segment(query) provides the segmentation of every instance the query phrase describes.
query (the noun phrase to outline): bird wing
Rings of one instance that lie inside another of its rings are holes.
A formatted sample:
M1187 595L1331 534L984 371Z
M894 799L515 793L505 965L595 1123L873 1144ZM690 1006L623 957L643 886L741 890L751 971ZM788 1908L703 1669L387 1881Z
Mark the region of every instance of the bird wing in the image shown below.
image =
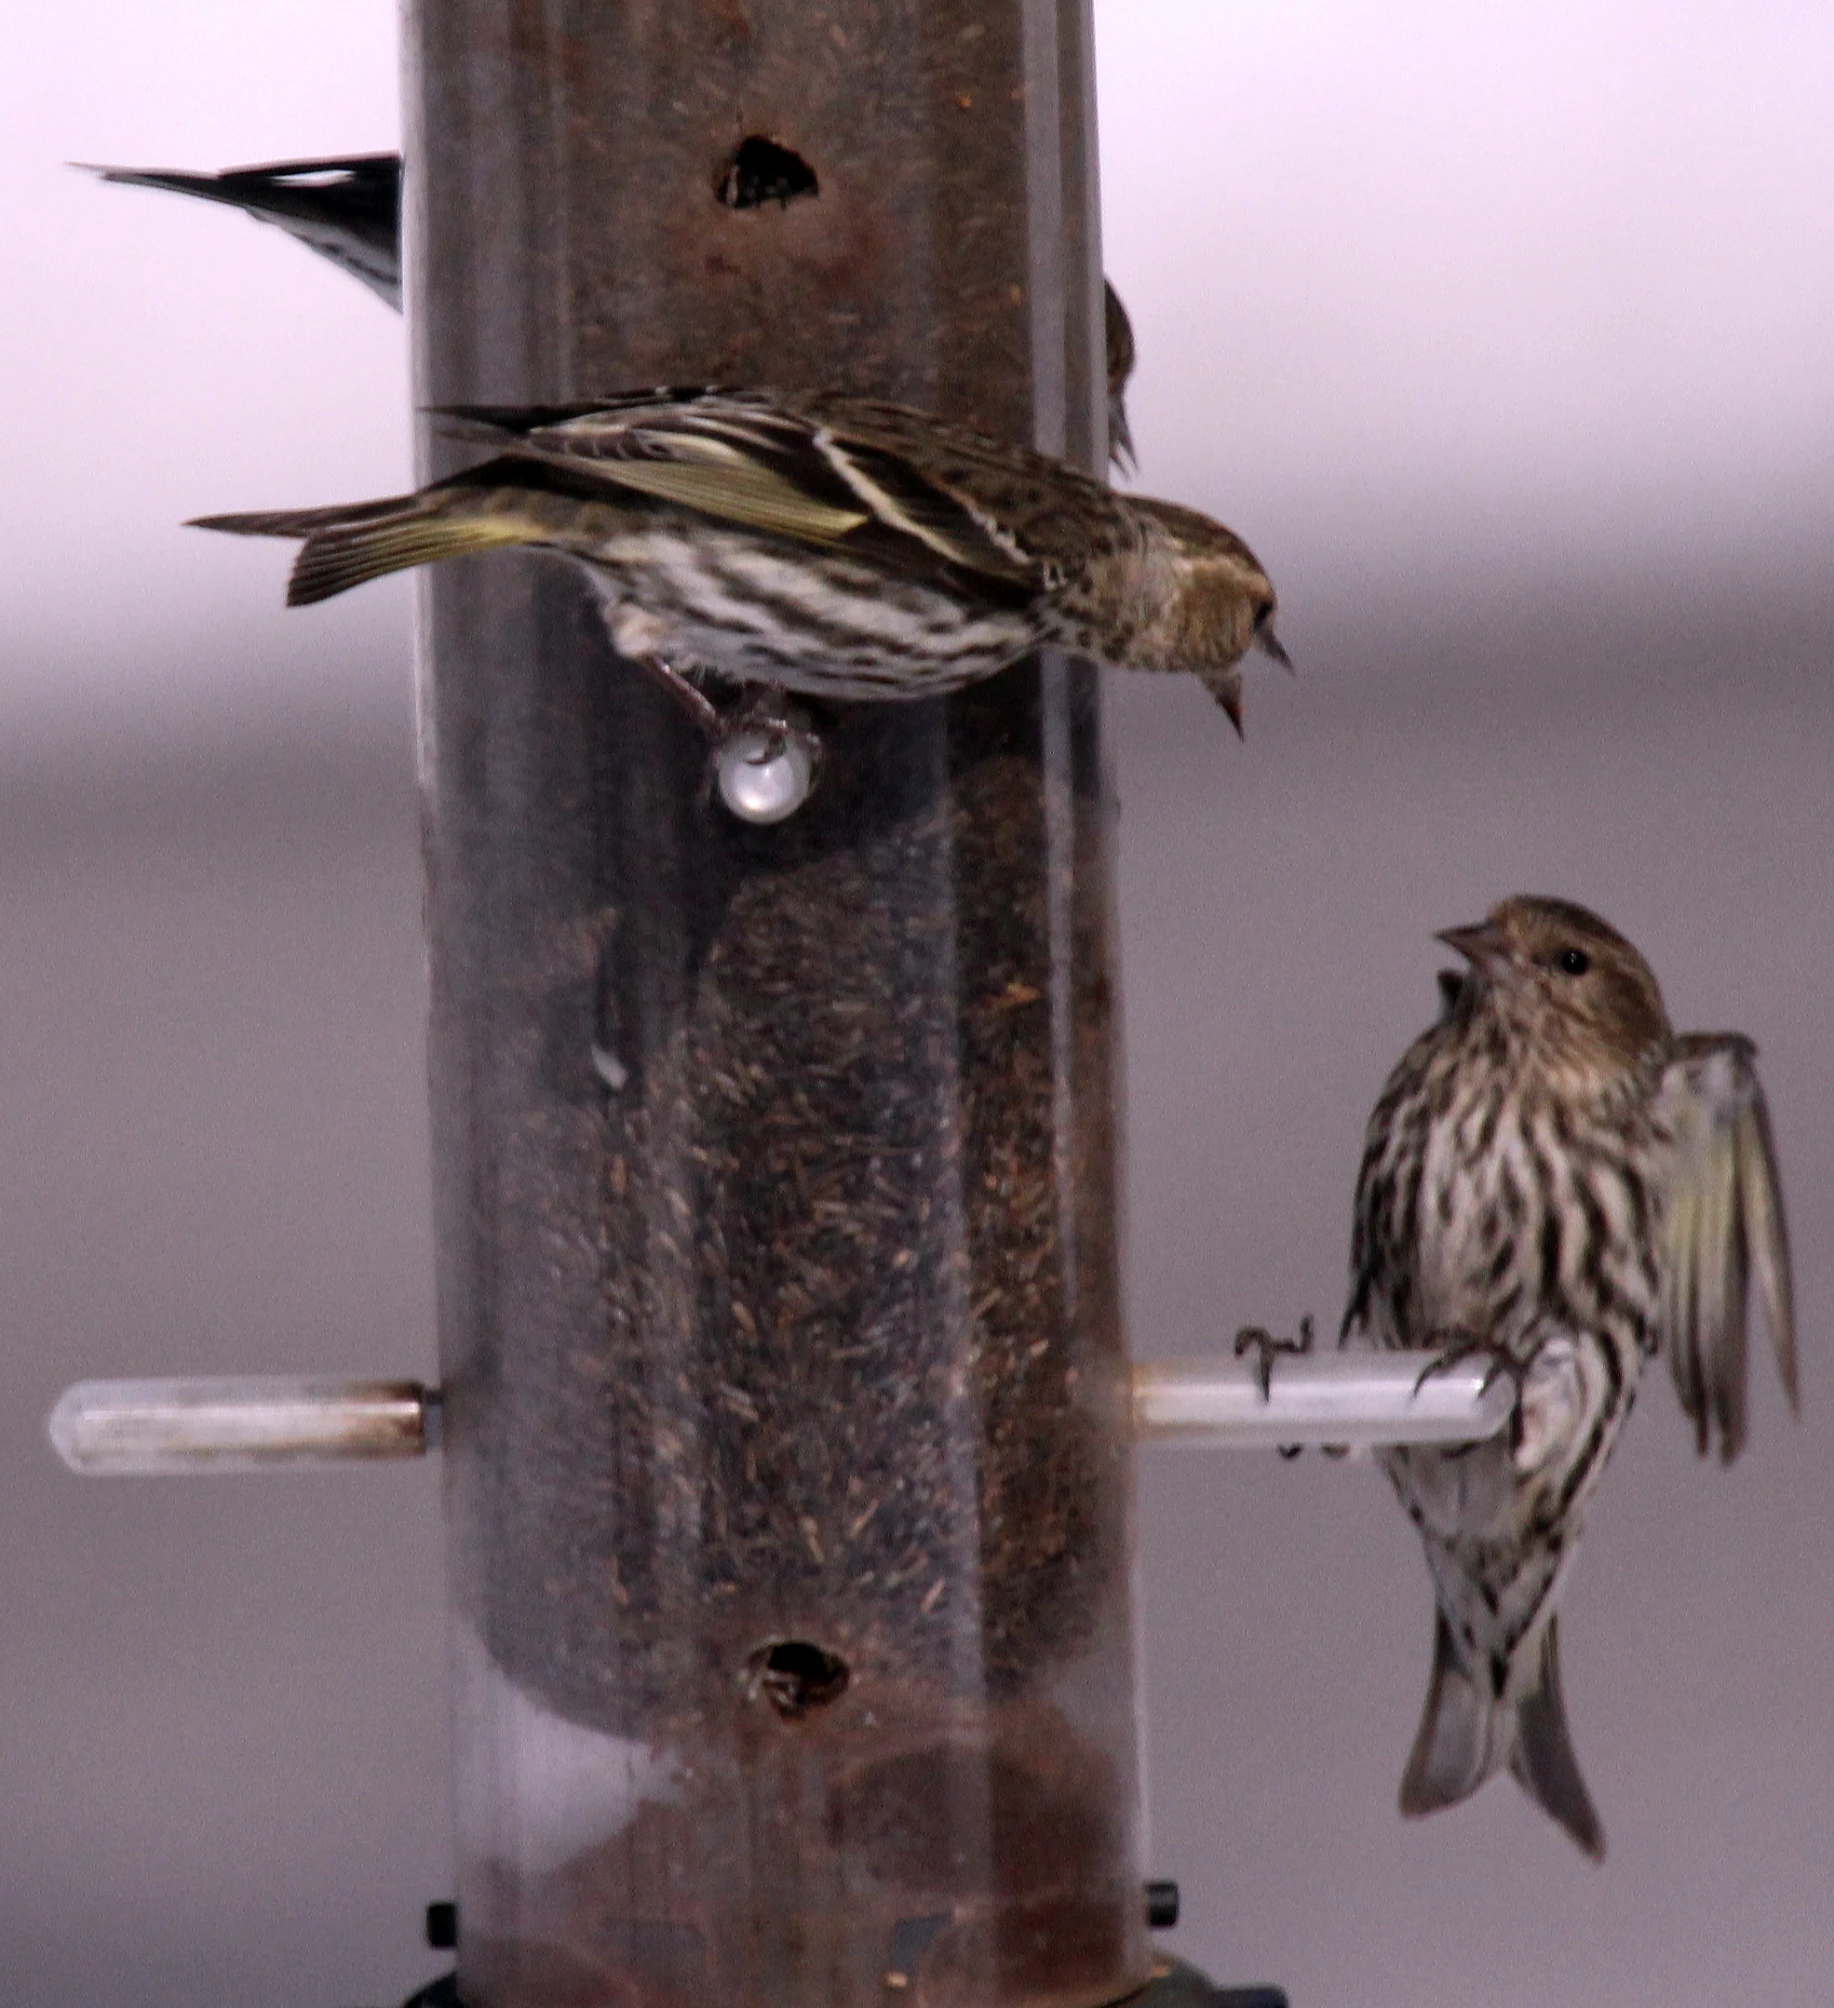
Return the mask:
M470 406L449 409L442 415L513 439L512 450L714 518L812 544L849 548L900 569L931 573L943 567L1028 594L1046 583L1040 559L1006 526L997 507L958 474L964 461L1009 465L1018 450L902 407L831 396L792 400L765 393L681 390L525 410Z
M1737 1457L1746 1435L1747 1299L1755 1282L1792 1412L1799 1406L1793 1298L1788 1238L1772 1131L1751 1041L1736 1033L1684 1036L1662 1075L1657 1109L1674 1140L1675 1157L1667 1193L1661 1322L1677 1390L1703 1455L1715 1440L1723 1463Z
M1056 459L966 425L889 402L829 394L808 400L808 409L821 419L838 452L867 480L886 483L888 497L918 533L943 545L959 546L958 563L972 550L989 547L994 569L1014 569L1037 579L1057 566L1084 563L1119 538L1132 536L1106 485ZM897 474L908 467L917 479Z

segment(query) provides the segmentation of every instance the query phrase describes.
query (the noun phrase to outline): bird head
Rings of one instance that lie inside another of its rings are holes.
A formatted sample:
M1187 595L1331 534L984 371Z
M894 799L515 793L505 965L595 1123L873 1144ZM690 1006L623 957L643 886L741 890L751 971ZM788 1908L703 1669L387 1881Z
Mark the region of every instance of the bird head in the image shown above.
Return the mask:
M1238 663L1251 647L1260 649L1292 672L1292 664L1273 629L1278 600L1268 576L1245 543L1208 517L1172 504L1137 497L1135 504L1162 534L1143 560L1154 581L1146 597L1153 610L1127 659L1137 667L1191 672L1203 683L1241 731L1241 680Z
M1481 923L1444 930L1436 938L1466 957L1470 973L1460 980L1454 1007L1498 1023L1550 1065L1606 1079L1632 1071L1672 1036L1657 980L1636 948L1594 913L1572 902L1518 894L1499 903Z

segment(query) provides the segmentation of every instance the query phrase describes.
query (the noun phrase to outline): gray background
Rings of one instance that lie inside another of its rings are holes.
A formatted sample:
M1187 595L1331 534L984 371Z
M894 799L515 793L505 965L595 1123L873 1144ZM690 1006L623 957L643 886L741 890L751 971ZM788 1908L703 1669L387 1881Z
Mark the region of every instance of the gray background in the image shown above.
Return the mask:
M1144 359L1134 408L1146 485L1234 521L1275 572L1299 678L1256 680L1242 747L1195 690L1110 679L1121 818L1132 1330L1140 1353L1193 1352L1246 1320L1335 1319L1361 1123L1386 1068L1432 1006L1433 931L1521 888L1591 901L1649 952L1679 1024L1742 1027L1761 1041L1797 1237L1807 1416L1792 1428L1761 1359L1753 1450L1731 1474L1696 1463L1666 1385L1651 1384L1603 1491L1566 1609L1567 1700L1612 1851L1594 1871L1506 1783L1420 1827L1392 1810L1429 1658L1430 1593L1406 1523L1367 1468L1162 1450L1142 1465L1153 1865L1183 1882L1187 1923L1169 1942L1224 1978L1279 1978L1303 2007L1834 1998L1834 1589L1829 1214L1834 1175L1829 635L1834 306L1826 234L1834 28L1812 7L1123 6L1098 7L1108 262L1133 307ZM40 2008L397 2000L441 1963L418 1945L419 1905L447 1888L440 1539L432 1466L238 1481L78 1482L55 1467L39 1423L62 1384L90 1374L432 1368L405 589L393 582L304 616L279 609L283 554L177 531L187 513L380 493L406 474L404 346L391 316L271 231L62 173L70 155L198 166L394 143L392 14L380 0L289 10L83 1L15 24L0 121L10 462L0 511L0 2000Z

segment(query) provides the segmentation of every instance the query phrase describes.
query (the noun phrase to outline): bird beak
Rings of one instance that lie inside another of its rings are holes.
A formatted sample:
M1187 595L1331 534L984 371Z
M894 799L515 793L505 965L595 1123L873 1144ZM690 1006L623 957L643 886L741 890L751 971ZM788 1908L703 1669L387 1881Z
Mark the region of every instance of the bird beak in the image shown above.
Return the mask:
M1268 621L1260 630L1255 638L1256 646L1286 669L1289 674L1297 674L1291 660L1274 631L1272 624Z
M1505 946L1500 932L1490 920L1480 923L1447 929L1436 933L1435 938L1463 956L1478 970L1486 972L1505 958Z
M1118 399L1111 400L1109 416L1109 446L1111 460L1119 471L1130 476L1137 471L1137 457L1127 416Z
M1244 737L1242 688L1240 674L1232 665L1229 669L1208 673L1198 671L1198 679L1226 714L1240 739Z

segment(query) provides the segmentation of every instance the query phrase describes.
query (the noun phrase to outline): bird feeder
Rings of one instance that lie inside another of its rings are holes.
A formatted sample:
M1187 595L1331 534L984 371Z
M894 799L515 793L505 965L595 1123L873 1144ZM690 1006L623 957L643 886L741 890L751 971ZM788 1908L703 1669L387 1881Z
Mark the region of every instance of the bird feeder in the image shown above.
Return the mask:
M795 816L757 825L709 787L703 736L610 649L589 595L567 567L540 562L444 566L424 581L420 649L433 1000L431 1069L458 1751L458 1987L468 2004L748 2002L850 2008L907 1988L928 2008L1112 2001L1149 1980L1133 1695L1128 1381L1118 1317L1109 826L1093 672L1047 661L954 701L861 708L828 727L818 785ZM411 11L405 248L417 404L558 404L644 383L825 384L902 399L1099 467L1105 449L1089 51L1080 7L972 3L550 14L451 0ZM434 418L423 422L423 478L460 464Z

